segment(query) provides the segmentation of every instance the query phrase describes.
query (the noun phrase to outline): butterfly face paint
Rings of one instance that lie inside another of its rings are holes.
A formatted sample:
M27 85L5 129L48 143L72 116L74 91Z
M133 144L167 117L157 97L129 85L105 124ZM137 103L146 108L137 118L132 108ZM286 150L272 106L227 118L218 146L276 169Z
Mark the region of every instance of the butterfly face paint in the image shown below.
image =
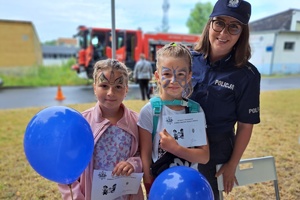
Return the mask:
M105 82L109 84L110 85L116 85L120 84L121 85L125 85L124 77L122 75L119 77L115 79L115 74L113 70L111 71L110 72L109 78L106 77L104 72L101 72L100 76L99 74L98 83L100 84Z
M176 82L183 88L185 88L186 84L187 84L188 72L186 68L181 69L177 69L180 67L173 68L175 67L169 68L162 66L161 75L162 83L162 87L165 88L172 82L174 83Z

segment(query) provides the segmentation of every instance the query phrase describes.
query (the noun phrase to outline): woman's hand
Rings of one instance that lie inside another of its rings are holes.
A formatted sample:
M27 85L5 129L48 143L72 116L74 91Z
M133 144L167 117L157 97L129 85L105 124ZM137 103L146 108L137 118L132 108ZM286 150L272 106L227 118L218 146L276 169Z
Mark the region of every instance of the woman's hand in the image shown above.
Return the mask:
M234 185L234 182L237 186L238 184L237 180L235 176L236 166L232 165L228 163L226 163L222 165L222 166L216 174L215 176L217 177L221 175L223 175L223 184L225 193L227 194L232 191L232 189Z
M121 176L119 175L124 175L128 176L132 173L134 172L134 167L129 163L125 161L122 161L117 164L112 172L112 175Z

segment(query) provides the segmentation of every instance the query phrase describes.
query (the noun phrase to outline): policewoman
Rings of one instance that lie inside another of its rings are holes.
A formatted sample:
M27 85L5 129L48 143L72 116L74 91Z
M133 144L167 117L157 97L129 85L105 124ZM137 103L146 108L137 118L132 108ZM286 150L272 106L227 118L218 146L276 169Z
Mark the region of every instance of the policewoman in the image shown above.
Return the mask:
M251 13L251 7L250 3L240 0L218 0L214 6L213 10L201 36L201 40L197 44L192 52L193 58L193 64L192 69L193 73L192 80L194 90L191 99L199 103L204 110L207 122L207 134L210 146L210 161L205 165L199 164L198 168L201 173L206 176L214 191L215 199L219 199L217 183L217 176L223 175L224 181L224 192L229 193L237 181L235 175L236 168L250 140L252 132L253 125L260 122L259 104L260 86L260 74L256 68L248 61L251 56L251 51L249 43L249 28L248 24ZM216 171L216 164L223 164L219 171Z

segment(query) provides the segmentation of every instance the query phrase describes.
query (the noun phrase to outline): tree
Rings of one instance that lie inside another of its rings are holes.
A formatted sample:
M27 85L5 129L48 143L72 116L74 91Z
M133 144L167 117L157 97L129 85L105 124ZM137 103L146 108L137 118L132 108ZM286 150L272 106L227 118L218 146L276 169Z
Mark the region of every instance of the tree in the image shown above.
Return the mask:
M46 41L41 44L52 46L53 46L57 45L57 41L56 40L52 40L50 41Z
M189 33L192 34L197 34L201 33L208 20L213 8L212 4L209 2L205 3L201 3L199 2L195 5L194 9L192 9L189 17L186 23L186 24L189 29Z

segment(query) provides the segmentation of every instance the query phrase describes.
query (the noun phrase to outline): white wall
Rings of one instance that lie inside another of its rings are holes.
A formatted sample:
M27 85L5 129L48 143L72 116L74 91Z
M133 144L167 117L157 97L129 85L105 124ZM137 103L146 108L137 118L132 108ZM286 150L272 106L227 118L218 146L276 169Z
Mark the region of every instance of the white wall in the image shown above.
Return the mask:
M251 57L250 62L257 67L261 74L269 75L273 52L274 50L274 44L273 46L274 40L274 33L269 32L265 33L255 32L254 33L250 33L250 44L252 52L252 56Z
M270 32L250 32L250 43L252 50L252 56L250 62L256 66L260 73L264 75L281 74L296 74L300 73L300 32ZM285 50L283 45L287 42L294 42L295 44L293 50Z
M300 32L281 32L277 34L276 45L276 49L274 57L274 60L272 68L272 72L276 74L291 74L300 73ZM283 45L287 42L293 42L294 44L294 49L290 50L285 50Z
M291 31L300 31L300 26L299 28L300 24L300 11L296 11L296 9L293 13L291 24Z
M61 59L47 58L43 58L43 66L47 66L45 67L50 66L61 65L65 63L67 63L70 58L64 58L66 59L60 58Z

